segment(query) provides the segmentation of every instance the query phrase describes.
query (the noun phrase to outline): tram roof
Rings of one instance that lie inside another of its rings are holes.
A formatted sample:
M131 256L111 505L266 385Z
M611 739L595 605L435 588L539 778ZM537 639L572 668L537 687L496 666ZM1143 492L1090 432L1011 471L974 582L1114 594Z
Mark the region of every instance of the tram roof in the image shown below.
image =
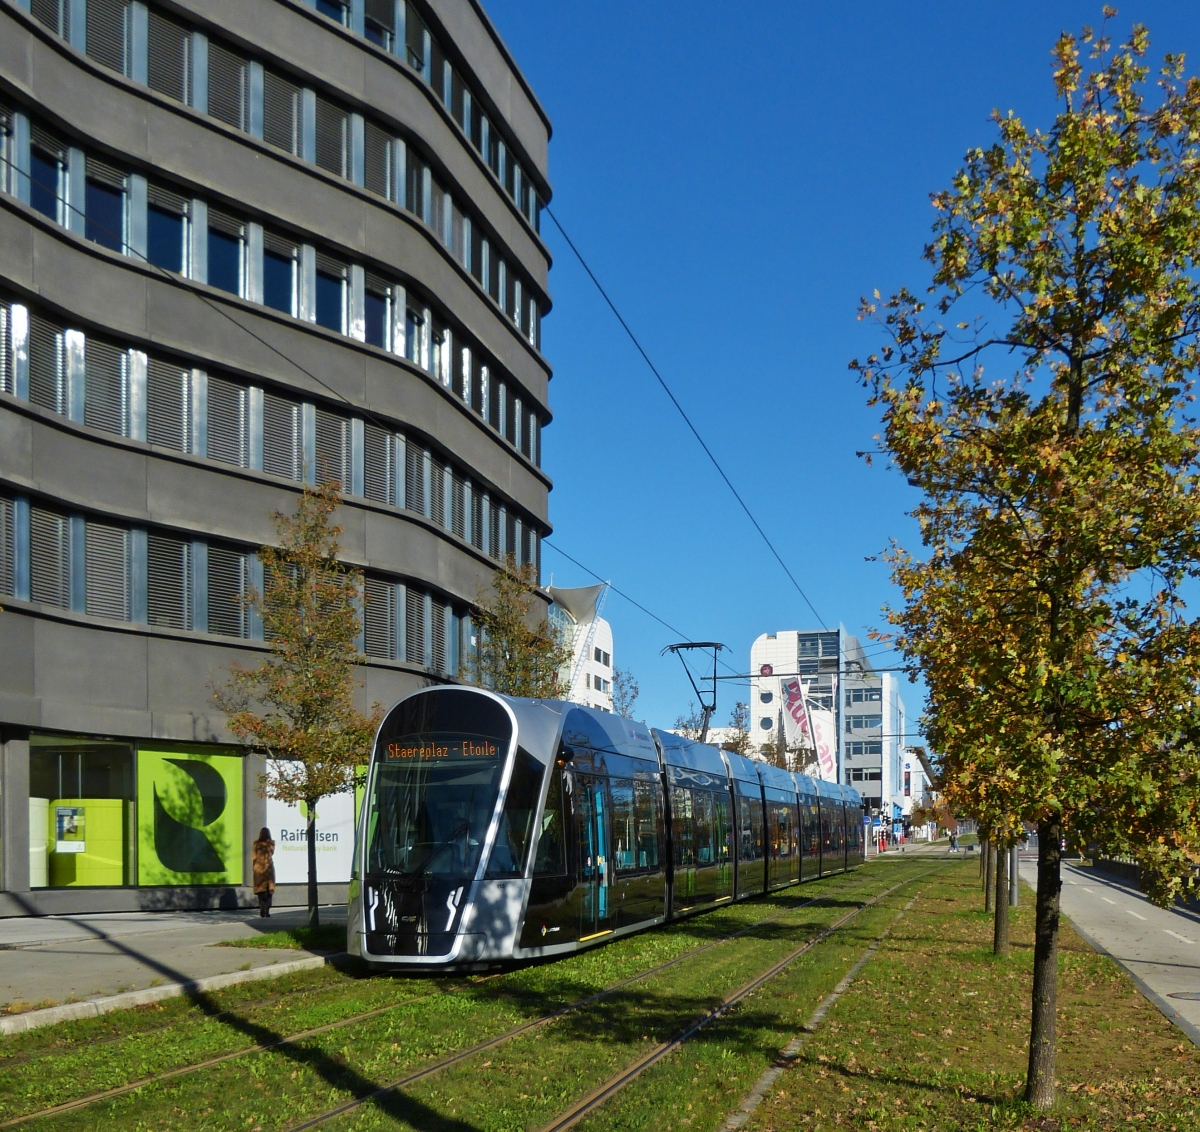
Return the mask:
M760 781L758 769L762 764L732 751L724 750L723 754L728 763L730 774L732 778L757 785Z
M720 751L717 747L692 740L673 732L656 729L650 731L656 737L662 748L664 760L668 765L683 767L726 778L728 773Z
M594 708L572 703L563 703L562 740L568 744L585 746L597 751L620 754L658 764L658 756L649 729L644 724Z
M764 787L795 793L796 785L792 775L783 769L768 763L760 762L756 764L758 773Z

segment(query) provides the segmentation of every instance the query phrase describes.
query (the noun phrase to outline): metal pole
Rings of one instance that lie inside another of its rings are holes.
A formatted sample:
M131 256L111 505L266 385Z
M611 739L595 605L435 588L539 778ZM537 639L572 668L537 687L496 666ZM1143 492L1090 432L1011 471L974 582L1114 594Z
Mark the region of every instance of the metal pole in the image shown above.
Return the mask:
M1010 848L1009 875L1009 907L1019 907L1019 848L1016 844Z

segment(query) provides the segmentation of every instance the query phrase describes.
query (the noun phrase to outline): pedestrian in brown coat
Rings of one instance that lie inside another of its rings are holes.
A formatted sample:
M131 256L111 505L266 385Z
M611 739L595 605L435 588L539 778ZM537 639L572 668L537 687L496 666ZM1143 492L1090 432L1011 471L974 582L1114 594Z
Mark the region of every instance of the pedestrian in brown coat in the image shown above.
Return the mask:
M253 843L252 874L253 880L253 890L259 899L260 917L269 917L275 883L275 871L273 860L275 844L267 827L263 827L260 831L258 839Z

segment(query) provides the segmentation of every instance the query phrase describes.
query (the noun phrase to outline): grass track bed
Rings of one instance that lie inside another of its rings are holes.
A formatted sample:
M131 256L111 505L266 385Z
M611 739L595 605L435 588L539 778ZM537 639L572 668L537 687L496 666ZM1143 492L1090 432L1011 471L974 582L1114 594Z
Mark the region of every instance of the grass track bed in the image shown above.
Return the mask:
M145 1009L95 1020L106 1028L73 1023L37 1040L0 1047L16 1060L0 1064L0 1108L5 1118L263 1041L391 1004L388 1012L284 1048L248 1055L193 1075L148 1085L126 1096L37 1121L32 1127L282 1128L487 1037L777 914L779 918L628 989L603 1002L516 1040L490 1056L489 1079L512 1081L512 1088L479 1090L477 1057L431 1080L401 1099L425 1127L433 1114L458 1107L457 1093L467 1091L483 1102L482 1127L526 1127L530 1120L512 1123L514 1111L531 1108L528 1088L545 1076L557 1085L544 1104L547 1119L564 1106L559 1094L585 1091L651 1043L668 1036L682 1014L694 1015L862 899L888 886L895 868L881 868L794 888L776 896L725 908L552 964L508 973L499 978L444 981L356 977L326 970L315 986L295 986L288 995L234 987L243 994L214 996L211 1008L228 1012L213 1018L181 999L156 1013ZM333 1126L397 1126L395 1108L371 1105ZM604 1033L608 1059L593 1059L597 1033ZM806 908L798 907L824 893L830 901ZM589 1064L571 1080L572 1066ZM550 1074L532 1071L553 1063Z

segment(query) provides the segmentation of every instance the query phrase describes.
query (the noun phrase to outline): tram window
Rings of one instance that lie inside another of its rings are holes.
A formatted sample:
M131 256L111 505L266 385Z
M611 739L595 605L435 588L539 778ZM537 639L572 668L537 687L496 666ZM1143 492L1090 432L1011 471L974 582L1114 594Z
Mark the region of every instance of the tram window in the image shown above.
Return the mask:
M713 825L713 803L712 794L705 790L692 790L694 817L695 859L698 866L712 865L715 861L715 839Z
M566 846L564 834L563 778L561 767L555 765L553 769L536 850L533 871L533 876L563 876L567 872L565 850Z
M763 822L761 806L751 799L739 795L738 800L739 807L740 849L739 859L743 861L761 860L763 856Z
M613 855L615 872L620 873L634 872L638 868L636 848L637 842L634 799L634 784L632 780L614 779L609 782L612 802L613 840Z
M532 826L539 799L544 766L521 747L517 753L496 839L486 873L488 878L514 877L523 875Z
M672 808L676 837L676 866L691 866L695 864L693 802L692 793L689 789L675 786L672 790Z
M733 831L730 816L730 803L728 795L723 792L711 794L713 807L714 821L714 848L719 862L725 863L731 860Z
M640 781L634 784L637 827L637 864L639 868L655 871L659 868L659 799L655 783Z

